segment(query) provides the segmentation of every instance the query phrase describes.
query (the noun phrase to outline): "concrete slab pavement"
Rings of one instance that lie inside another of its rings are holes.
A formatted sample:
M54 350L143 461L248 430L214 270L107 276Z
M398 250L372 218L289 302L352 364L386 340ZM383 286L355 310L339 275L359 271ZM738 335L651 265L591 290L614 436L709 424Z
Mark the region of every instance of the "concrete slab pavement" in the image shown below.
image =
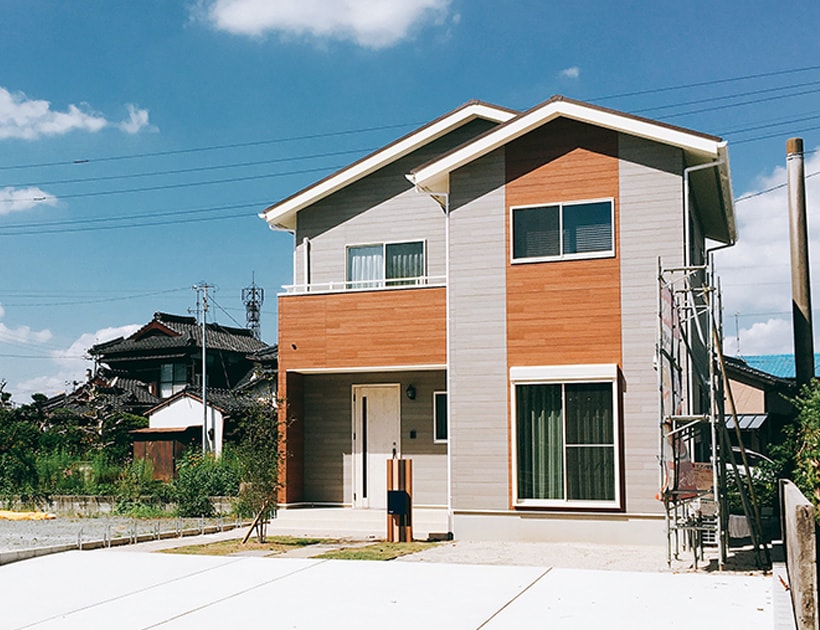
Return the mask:
M368 562L286 558L218 557L96 551L72 551L0 567L0 628L175 628L235 628L264 626L282 628L439 628L458 629L538 627L563 628L692 628L773 628L771 577L759 575L717 575L579 570L526 566L487 566L408 562Z

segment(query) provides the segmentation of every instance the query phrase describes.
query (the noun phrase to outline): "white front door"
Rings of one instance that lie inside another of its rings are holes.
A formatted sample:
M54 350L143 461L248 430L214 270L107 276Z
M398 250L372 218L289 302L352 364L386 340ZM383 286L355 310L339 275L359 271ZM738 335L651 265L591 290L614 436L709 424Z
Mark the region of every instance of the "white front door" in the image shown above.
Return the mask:
M354 506L385 509L387 489L386 480L386 460L394 456L400 457L400 385L353 385L353 456Z

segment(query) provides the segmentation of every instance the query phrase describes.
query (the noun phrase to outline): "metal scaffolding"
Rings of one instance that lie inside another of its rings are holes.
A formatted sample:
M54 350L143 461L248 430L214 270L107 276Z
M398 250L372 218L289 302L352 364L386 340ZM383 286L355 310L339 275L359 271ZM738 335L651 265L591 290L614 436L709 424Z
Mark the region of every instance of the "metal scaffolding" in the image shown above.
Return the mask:
M695 564L704 558L704 544L717 544L720 567L725 563L727 539L726 495L719 445L719 431L723 421L723 382L718 366L715 338L709 331L720 329L719 295L712 283L712 269L707 265L664 269L659 260L659 311L657 365L661 426L660 452L661 474L659 497L665 505L667 536L667 559L669 563L687 548L693 552Z
M693 554L695 567L704 557L704 545L717 546L719 568L724 568L728 547L727 470L732 469L751 534L758 565L762 566L761 548L769 555L762 540L762 530L742 442L738 439L743 468L742 474L738 469L725 419L724 402L728 398L735 429L739 431L729 382L724 373L720 292L714 282L712 265L666 268L658 261L658 337L656 358L661 426L660 435L660 455L661 473L659 498L664 503L667 533L667 559L669 563L687 549Z

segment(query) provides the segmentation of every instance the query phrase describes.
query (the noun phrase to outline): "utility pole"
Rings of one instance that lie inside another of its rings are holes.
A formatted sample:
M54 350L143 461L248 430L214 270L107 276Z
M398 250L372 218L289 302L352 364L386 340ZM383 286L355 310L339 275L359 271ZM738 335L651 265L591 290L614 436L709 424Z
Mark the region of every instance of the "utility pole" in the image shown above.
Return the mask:
M805 189L803 142L802 138L789 138L786 143L789 210L793 313L793 326L796 380L798 387L802 387L812 381L814 377L813 329L811 303Z
M201 377L201 396L203 409L202 440L202 444L203 454L206 454L209 450L213 451L208 428L207 395L206 385L207 381L206 352L206 326L208 306L208 291L212 286L204 282L192 287L197 293L197 302L199 305L199 296L201 291L202 297L202 307L201 334L202 338Z

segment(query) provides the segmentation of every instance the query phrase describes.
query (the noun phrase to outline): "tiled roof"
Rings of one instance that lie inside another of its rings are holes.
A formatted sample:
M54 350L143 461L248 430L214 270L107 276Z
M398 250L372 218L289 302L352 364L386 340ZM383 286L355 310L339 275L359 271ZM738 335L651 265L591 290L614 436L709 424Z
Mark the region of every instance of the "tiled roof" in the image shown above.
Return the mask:
M793 354L774 354L772 355L761 355L743 356L742 359L745 363L754 368L780 378L795 379L795 360ZM815 375L820 374L820 354L814 354Z
M263 363L267 363L276 362L278 358L278 345L276 344L270 346L266 346L248 355L248 357L251 361Z
M756 384L761 384L770 386L790 388L793 384L788 378L778 375L760 367L753 365L748 361L749 357L740 358L738 357L725 356L724 358L727 372L729 377L743 382L749 380Z
M153 356L159 351L201 347L202 332L201 327L193 317L181 316L158 312L154 314L154 319L130 336L95 345L88 351L93 356L104 359L113 355L132 354L145 352ZM208 323L206 327L206 346L211 349L250 354L268 347L265 343L254 338L252 332L248 329L222 326L216 323Z

